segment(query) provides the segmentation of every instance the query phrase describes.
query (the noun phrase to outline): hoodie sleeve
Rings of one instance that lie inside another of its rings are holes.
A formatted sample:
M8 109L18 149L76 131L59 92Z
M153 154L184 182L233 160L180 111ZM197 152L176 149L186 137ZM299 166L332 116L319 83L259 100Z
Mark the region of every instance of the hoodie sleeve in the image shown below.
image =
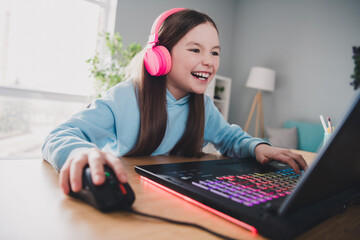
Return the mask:
M49 162L53 167L59 171L72 151L76 149L91 148L102 148L106 140L115 139L114 124L114 120L112 108L108 103L112 102L108 99L97 99L92 103L90 107L74 115L66 122L58 126L48 134L42 147L43 158Z
M264 143L269 145L269 143L259 138L254 138L244 131L243 131L241 127L235 124L231 124L227 123L217 108L211 100L211 99L206 96L205 101L205 132L204 136L205 144L210 143L214 144L215 148L222 154L228 157L239 157L237 158L255 157L255 147L259 144Z
M49 162L53 167L59 171L69 156L85 149L92 148L97 148L114 154L120 156L132 149L137 140L139 129L139 111L133 83L130 80L119 84L112 88L101 98L94 101L90 107L74 115L66 122L58 126L52 131L48 135L42 147L43 158Z

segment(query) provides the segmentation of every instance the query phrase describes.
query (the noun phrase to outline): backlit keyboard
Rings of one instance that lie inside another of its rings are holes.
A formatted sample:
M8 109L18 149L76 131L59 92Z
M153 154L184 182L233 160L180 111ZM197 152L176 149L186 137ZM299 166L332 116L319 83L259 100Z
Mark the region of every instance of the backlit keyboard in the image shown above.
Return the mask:
M249 207L263 203L275 199L289 195L292 191L298 179L301 174L297 174L291 169L285 169L274 172L266 173L254 173L246 175L232 176L221 176L214 179L207 180L193 181L192 184L199 187L210 191L218 195L225 197Z

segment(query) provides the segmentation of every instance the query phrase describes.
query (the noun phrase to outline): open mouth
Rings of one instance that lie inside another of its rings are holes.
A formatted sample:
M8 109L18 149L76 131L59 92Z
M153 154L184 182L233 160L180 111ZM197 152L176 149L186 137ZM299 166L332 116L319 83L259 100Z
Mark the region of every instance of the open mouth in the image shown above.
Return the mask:
M191 74L195 77L199 79L200 80L207 80L210 75L210 73L198 72L192 72Z

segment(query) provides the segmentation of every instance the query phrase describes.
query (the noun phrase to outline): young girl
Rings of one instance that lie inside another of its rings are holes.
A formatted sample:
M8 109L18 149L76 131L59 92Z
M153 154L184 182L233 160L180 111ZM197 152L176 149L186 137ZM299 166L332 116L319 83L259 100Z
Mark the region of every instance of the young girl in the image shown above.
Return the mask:
M60 185L66 195L71 189L75 192L80 191L82 186L81 178L84 166L89 164L93 181L97 185L101 185L105 180L103 164L110 165L120 182L127 183L127 176L119 156L169 155L180 155L188 157L201 157L203 145L211 142L224 155L230 157L255 157L260 163L265 164L272 160L280 161L288 164L297 172L308 167L301 155L293 153L286 149L271 147L261 139L253 138L236 125L229 125L223 118L209 97L203 94L218 69L220 60L220 47L218 33L215 23L207 15L193 10L179 9L171 9L158 17L154 23L145 55L142 55L142 73L140 78L120 83L108 91L104 97L95 100L89 108L85 109L54 129L47 137L43 146L43 157L53 165L60 173Z

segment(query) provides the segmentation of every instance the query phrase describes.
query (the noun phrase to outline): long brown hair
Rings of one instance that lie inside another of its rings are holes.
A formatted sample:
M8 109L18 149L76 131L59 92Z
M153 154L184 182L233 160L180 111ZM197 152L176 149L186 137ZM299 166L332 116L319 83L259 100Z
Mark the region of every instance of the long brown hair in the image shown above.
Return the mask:
M167 124L166 93L166 76L152 76L147 72L143 65L142 72L142 77L140 85L138 89L138 97L140 113L140 131L138 141L135 147L124 156L130 156L149 155L153 153L161 143L165 134ZM204 98L203 94L190 93L189 104L189 112L185 131L182 137L169 153L175 155L180 155L188 157L199 157L203 155L202 149L204 136L205 114ZM217 29L213 20L205 14L192 10L184 10L173 14L166 19L159 31L159 45L165 46L171 53L172 48L193 28L203 23L209 22Z

